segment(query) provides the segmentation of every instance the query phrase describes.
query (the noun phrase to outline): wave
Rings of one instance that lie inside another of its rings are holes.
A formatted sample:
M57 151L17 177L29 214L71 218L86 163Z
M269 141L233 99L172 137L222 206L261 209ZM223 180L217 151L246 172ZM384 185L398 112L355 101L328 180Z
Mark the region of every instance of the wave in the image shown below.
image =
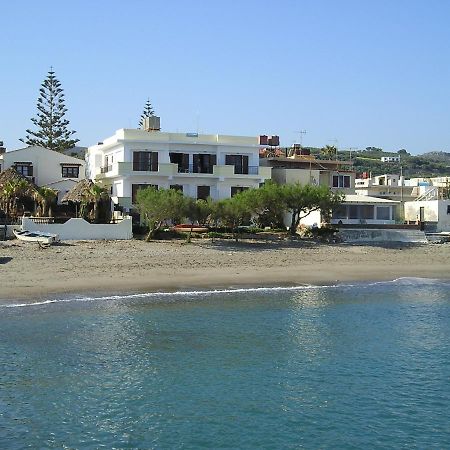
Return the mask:
M32 302L15 303L7 304L0 304L0 309L5 308L15 308L34 307L58 303L87 302L95 302L121 300L125 301L130 300L151 298L194 297L242 293L267 293L281 291L298 291L314 289L359 288L366 288L383 285L393 285L391 284L406 286L432 285L441 284L450 286L450 281L446 280L415 277L402 277L393 280L369 282L344 283L325 285L276 286L274 287L259 287L237 288L204 290L168 291L127 294L121 294L101 296L88 296L68 298L58 298Z

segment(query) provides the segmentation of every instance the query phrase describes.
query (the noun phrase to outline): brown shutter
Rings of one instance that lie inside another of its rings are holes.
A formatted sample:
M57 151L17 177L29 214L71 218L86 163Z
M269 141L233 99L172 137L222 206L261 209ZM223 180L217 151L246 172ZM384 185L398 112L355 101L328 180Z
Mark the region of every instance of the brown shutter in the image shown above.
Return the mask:
M158 171L158 152L151 152L151 171Z
M242 173L244 174L248 174L249 172L248 167L249 169L248 161L249 163L249 159L248 155L244 155L243 157L242 155Z
M194 173L198 173L199 171L199 156L198 154L194 154L193 157L193 171Z

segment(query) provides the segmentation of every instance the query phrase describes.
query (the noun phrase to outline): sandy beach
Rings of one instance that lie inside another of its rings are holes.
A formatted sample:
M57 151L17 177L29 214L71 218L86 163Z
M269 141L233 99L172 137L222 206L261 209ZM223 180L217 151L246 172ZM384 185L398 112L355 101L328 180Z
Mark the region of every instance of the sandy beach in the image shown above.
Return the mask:
M401 277L449 278L450 244L387 247L337 244L330 245L302 241L292 242L286 241L274 242L248 241L236 243L224 240L213 242L199 239L188 245L181 241L157 241L149 243L137 240L127 241L73 241L41 250L37 244L21 242L16 240L0 242L0 272L1 280L0 297L2 301L21 299L33 300L37 298L59 294L106 293L122 293L260 286L277 286L315 284L332 284L341 282L391 280Z

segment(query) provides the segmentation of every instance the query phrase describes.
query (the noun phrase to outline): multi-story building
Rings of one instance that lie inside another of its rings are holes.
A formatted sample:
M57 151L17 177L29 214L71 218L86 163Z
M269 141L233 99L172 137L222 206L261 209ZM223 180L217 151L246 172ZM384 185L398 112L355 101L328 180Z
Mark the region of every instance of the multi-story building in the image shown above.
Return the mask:
M273 180L280 184L298 183L303 184L324 185L334 190L338 190L346 194L354 194L355 172L352 167L353 163L350 161L316 159L313 155L307 154L299 154L292 152L287 156L278 156L263 158L260 160L262 165L272 168L272 176Z
M0 153L0 172L12 167L39 187L49 187L58 191L58 201L79 181L85 178L85 163L83 160L52 150L37 146L29 146L24 148L11 151L4 151Z
M130 210L134 206L137 190L150 186L167 189L171 188L180 190L186 195L196 198L207 198L220 199L227 198L244 189L257 187L271 176L271 168L259 166L259 137L249 137L222 135L204 135L196 133L170 133L157 130L131 129L120 129L112 136L93 146L89 147L86 155L88 176L93 180L100 181L110 189L113 202L126 210Z

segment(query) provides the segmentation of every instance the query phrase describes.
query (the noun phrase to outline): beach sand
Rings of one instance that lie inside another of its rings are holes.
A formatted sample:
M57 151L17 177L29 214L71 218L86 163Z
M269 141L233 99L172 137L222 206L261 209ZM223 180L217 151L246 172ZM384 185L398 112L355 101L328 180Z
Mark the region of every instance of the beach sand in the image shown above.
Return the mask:
M339 244L321 244L305 241L246 241L237 243L225 240L212 242L208 239L199 239L188 245L182 241L157 241L149 243L140 240L122 241L71 241L42 250L37 244L21 242L16 240L0 242L0 299L4 301L19 299L31 300L51 295L93 293L100 294L187 290L241 287L278 286L314 284L331 284L354 281L372 281L393 280L400 277L450 278L450 244L400 245L392 247Z

